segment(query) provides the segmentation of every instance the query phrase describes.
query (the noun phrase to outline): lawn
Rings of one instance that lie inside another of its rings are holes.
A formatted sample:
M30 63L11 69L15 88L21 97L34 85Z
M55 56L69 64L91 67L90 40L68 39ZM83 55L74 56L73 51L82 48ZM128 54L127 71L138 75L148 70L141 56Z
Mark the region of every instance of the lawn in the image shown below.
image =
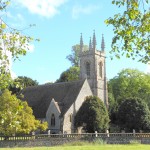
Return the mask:
M16 150L150 150L150 145L141 145L143 144L138 145L132 144L134 145L96 145L80 146L65 146L49 147L39 147L23 148L1 148L1 150L11 150L9 149Z

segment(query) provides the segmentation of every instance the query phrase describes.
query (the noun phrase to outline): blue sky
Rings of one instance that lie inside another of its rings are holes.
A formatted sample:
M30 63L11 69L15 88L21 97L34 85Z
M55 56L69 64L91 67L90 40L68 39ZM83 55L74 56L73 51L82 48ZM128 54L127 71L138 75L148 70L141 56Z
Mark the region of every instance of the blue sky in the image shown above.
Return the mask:
M111 49L111 40L113 36L112 27L105 25L104 20L111 16L119 11L116 7L111 4L111 0L47 0L13 0L7 10L7 14L4 15L4 19L9 23L9 25L15 28L20 29L26 28L29 24L36 24L36 26L22 31L24 34L29 35L35 38L39 38L40 42L31 43L31 49L26 56L20 57L20 61L13 62L11 69L13 73L17 76L27 76L37 81L41 84L48 82L53 82L59 78L60 74L71 66L71 63L65 57L71 53L71 47L74 45L79 43L80 37L80 33L83 33L83 37L84 43L88 45L90 36L94 35L92 34L94 29L96 33L97 43L97 48L100 49L102 34L104 34L106 48L107 57L106 61L107 73L107 78L110 79L117 75L118 72L125 68L138 69L145 72L148 68L147 65L130 60L122 57L119 61L115 57L112 61L109 57L109 52Z

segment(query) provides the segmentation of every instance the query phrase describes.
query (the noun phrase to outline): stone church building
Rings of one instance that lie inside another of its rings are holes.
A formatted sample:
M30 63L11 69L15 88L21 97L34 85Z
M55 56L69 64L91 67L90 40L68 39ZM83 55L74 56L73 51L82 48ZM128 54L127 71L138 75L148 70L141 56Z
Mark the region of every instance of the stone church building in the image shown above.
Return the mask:
M81 106L87 96L95 95L99 97L103 101L106 106L108 106L106 75L105 60L105 54L104 47L105 49L104 39L102 35L101 47L101 51L97 50L96 45L96 37L94 31L92 41L90 38L89 46L89 50L87 51L84 50L82 35L82 33L80 39L80 52L79 56L80 60L80 80L71 82L65 82L50 84L41 85L37 86L29 87L23 90L24 99L28 102L29 106L33 108L33 113L37 119L43 120L48 122L48 129L53 133L72 133L76 131L74 124L74 118L77 112Z

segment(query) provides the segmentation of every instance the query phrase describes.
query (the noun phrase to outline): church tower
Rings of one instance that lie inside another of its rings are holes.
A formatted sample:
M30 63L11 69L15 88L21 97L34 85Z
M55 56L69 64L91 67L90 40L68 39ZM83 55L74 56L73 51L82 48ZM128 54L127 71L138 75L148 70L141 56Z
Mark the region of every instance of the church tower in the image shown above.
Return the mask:
M97 45L96 40L95 31L94 31L92 39L90 37L89 46L89 50L84 50L84 47L82 35L81 33L80 42L80 52L79 56L80 60L80 79L85 79L86 77L88 81L92 91L94 95L98 97L103 101L107 108L108 106L108 94L107 89L106 72L105 55L105 47L104 38L102 34L101 49L101 51L97 50L96 45Z

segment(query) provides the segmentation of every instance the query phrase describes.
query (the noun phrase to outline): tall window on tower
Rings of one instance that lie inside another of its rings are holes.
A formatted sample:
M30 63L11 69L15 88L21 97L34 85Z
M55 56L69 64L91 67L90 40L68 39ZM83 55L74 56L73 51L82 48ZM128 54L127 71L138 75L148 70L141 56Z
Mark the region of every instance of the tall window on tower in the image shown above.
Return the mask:
M102 69L103 65L101 61L99 64L99 75L102 79L103 72Z
M90 76L90 63L88 61L86 64L86 73L88 79Z
M55 126L55 115L53 113L51 116L51 126Z

